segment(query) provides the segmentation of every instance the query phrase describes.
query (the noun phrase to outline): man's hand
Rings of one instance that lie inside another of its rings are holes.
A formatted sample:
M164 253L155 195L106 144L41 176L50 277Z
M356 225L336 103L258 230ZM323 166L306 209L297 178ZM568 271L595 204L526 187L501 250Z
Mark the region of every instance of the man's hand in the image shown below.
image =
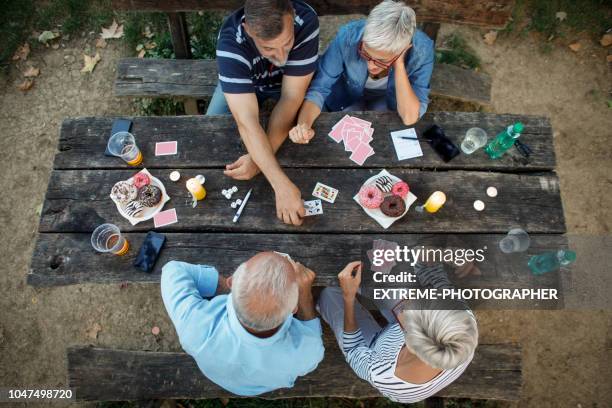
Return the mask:
M276 200L277 217L285 223L287 224L300 225L302 224L302 218L305 214L303 203L299 189L290 181L275 190Z
M294 262L294 268L296 273L296 277L300 291L306 292L310 293L311 291L312 285L316 276L315 272L298 262Z
M310 269L298 262L293 262L293 264L299 289L297 318L304 321L315 319L316 315L312 293L312 285L316 276L316 274Z
M227 278L220 274L219 273L218 279L218 283L215 295L223 294L227 294L230 293L230 286Z
M249 154L245 154L233 163L226 165L226 169L224 172L225 175L233 178L239 180L248 180L252 178L260 172L260 170L253 160L251 158Z
M289 131L289 137L292 142L300 144L305 144L309 143L311 139L316 135L313 129L304 124L298 124Z
M354 299L359 290L360 285L361 281L361 273L362 265L360 261L349 262L345 267L338 275L339 283L343 293L343 298L346 300L350 300Z

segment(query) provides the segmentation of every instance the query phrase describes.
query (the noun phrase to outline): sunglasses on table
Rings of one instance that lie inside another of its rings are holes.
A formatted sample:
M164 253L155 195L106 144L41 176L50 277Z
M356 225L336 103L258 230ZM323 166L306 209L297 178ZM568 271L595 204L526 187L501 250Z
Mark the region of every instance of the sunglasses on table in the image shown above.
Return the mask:
M380 68L385 69L389 69L395 62L403 53L403 52L396 56L389 62L384 62L374 58L367 53L364 48L362 40L360 41L358 47L359 55L367 61L371 61L375 65Z

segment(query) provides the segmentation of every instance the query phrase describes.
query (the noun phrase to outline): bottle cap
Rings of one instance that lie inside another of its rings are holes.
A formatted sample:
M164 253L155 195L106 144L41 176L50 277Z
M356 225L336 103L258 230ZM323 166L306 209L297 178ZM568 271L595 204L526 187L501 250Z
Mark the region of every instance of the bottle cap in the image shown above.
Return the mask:
M516 122L513 127L513 131L516 133L522 133L524 129L524 125L520 122Z
M570 250L565 250L567 251L563 251L563 256L564 262L562 263L566 264L572 262L576 260L576 254L575 252Z

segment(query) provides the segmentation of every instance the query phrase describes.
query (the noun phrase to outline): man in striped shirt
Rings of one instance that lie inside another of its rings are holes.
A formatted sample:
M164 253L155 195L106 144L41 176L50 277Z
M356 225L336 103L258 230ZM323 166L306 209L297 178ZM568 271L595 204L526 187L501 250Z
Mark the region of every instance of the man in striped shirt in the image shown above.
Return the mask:
M276 152L287 137L317 66L319 30L318 17L310 6L300 0L246 0L244 8L238 10L228 17L220 30L216 53L219 75L219 82L208 108L207 115L232 114L237 123L239 132L248 152L226 167L225 174L235 179L244 180L250 179L261 171L273 187L276 198L277 217L288 224L301 225L304 212L300 191L282 170L275 157ZM259 122L259 104L270 97L278 101L271 114L266 132Z

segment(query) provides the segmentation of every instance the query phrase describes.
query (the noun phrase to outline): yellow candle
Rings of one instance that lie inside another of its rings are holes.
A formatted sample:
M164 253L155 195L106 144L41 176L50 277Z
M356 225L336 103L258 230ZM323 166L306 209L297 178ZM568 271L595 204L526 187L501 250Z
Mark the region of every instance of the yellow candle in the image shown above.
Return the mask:
M428 213L434 213L438 211L446 201L446 197L444 193L440 191L435 191L437 192L432 193L426 202L424 207Z
M200 200L204 199L206 195L206 191L202 184L200 183L198 179L194 178L190 178L186 183L186 186L189 191L194 197L196 200Z

